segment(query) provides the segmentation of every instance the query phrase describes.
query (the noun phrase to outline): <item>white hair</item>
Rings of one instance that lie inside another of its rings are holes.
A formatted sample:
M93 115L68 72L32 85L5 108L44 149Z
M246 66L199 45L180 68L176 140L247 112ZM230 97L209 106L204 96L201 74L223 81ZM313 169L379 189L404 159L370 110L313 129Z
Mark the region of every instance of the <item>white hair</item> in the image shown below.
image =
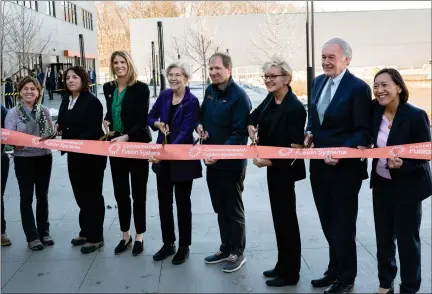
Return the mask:
M352 49L348 42L340 38L333 38L329 40L323 45L323 48L328 45L336 44L340 46L343 51L344 56L345 56L351 59L352 57Z
M190 67L187 63L180 61L170 63L166 69L166 76L168 76L169 72L174 68L179 68L188 80L192 75Z
M264 64L262 67L263 72L265 72L271 68L272 67L276 67L280 68L282 74L286 75L290 75L292 78L293 72L290 66L284 59L282 56L273 56L270 60L270 61L264 63Z

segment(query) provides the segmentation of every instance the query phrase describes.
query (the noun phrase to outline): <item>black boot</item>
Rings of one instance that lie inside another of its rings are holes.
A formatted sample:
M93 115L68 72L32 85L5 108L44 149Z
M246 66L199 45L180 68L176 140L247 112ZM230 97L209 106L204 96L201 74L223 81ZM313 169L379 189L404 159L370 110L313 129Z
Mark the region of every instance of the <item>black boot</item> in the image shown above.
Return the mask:
M269 278L275 278L277 277L277 273L276 269L272 269L270 270L264 271L263 273L264 277Z
M312 286L315 287L319 288L322 287L327 287L334 283L335 282L337 278L336 273L332 270L328 269L324 274L324 277L317 279L311 281Z
M177 252L173 258L172 263L172 264L177 265L184 263L189 256L189 247L187 246L180 246Z
M299 279L300 278L292 279L283 279L279 277L276 277L276 278L269 280L266 281L267 286L275 287L292 286L296 285L298 283Z
M160 261L166 259L167 257L176 253L176 248L174 243L167 245L164 244L162 248L153 256L153 259L156 261Z

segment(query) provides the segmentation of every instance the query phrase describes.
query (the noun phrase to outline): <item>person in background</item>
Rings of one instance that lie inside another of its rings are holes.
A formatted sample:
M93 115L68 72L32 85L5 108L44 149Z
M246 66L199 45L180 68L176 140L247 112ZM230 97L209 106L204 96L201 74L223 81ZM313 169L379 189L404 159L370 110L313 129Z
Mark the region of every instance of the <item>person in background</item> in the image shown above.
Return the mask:
M6 95L5 96L5 105L7 109L11 109L13 106L13 97L16 96L11 93L14 93L14 87L13 82L11 77L7 77L9 78L6 78L5 91Z
M90 68L89 73L90 82L92 85L91 87L93 94L96 94L97 86L95 85L96 83L96 74L94 70L92 69L94 68Z
M73 246L78 246L82 245L81 250L82 254L87 254L96 251L104 245L103 230L103 226L105 214L105 206L103 194L102 195L104 173L107 161L107 157L97 155L68 152L67 159L69 177L77 204L80 209L79 216L79 222L81 230L78 236L71 241ZM70 97L63 99L59 109L58 119L56 127L57 133L61 134L62 139L91 140L97 140L105 134L102 129L103 113L103 107L100 101L93 94L89 92L89 81L87 73L85 69L79 66L75 66L66 70L66 92Z
M5 144L1 144L1 246L9 246L12 244L6 233L6 226L4 204L4 195L9 171L9 167L10 161L8 155L5 151ZM6 107L1 103L1 128L5 128L5 119L8 111Z
M51 67L49 67L47 72L47 76L45 84L46 87L45 88L47 89L49 97L49 100L53 100L53 92L55 88L55 79L54 72L51 71Z
M295 160L289 159L267 159L257 157L252 160L257 167L267 167L267 179L269 195L278 249L278 259L276 265L273 269L264 271L263 275L273 279L266 281L266 285L278 287L297 284L300 278L301 256L301 247L300 234L296 210L295 182L306 178L304 160L300 159ZM273 57L270 61L265 63L263 67L264 75L264 82L269 93L262 103L250 114L249 119L248 133L252 141L264 146L275 146L291 148L293 144L298 147L303 146L304 134L304 129L307 114L305 108L293 92L290 83L293 75L292 70L288 63L281 57ZM258 132L258 143L255 137Z
M152 157L149 162L153 162L152 169L157 175L157 184L159 204L159 210L163 244L162 248L152 257L155 261L165 260L168 256L175 254L172 260L172 264L181 264L188 258L192 235L192 227L191 196L193 180L202 177L202 168L199 160L177 161L160 161ZM166 74L171 89L163 91L154 104L148 116L148 123L154 131L159 130L157 143L162 145L165 138L167 144L194 144L193 132L199 115L199 101L191 92L187 84L188 80L191 75L190 68L186 63L177 62L169 65L166 70ZM173 193L175 189L179 235L179 247L176 253L173 211Z
M105 122L109 127L109 131L114 133L111 137L111 142L136 142L147 143L151 142L152 138L147 122L147 116L149 107L150 93L147 84L137 80L137 70L129 54L124 51L116 51L111 54L110 65L111 74L115 77L114 81L106 83L103 87L106 100L107 110ZM134 222L136 233L132 254L136 256L142 253L144 247L143 234L146 230L146 207L147 185L149 170L149 160L114 157L110 157L110 162L115 198L117 202L120 225L122 233L122 238L114 250L115 254L119 254L126 250L132 243L132 237L129 233L132 213L130 195L132 190ZM129 175L131 180L129 185Z
M333 147L346 147L355 148L368 145L371 139L371 127L372 103L371 90L367 83L351 74L347 68L352 60L352 50L350 46L345 40L338 38L332 38L323 45L321 55L324 74L317 76L313 81L310 107L304 145L320 148ZM339 159L328 155L324 160L320 159L310 159L310 181L314 199L324 234L329 245L329 264L323 277L311 281L312 287L328 287L324 293L349 293L353 288L357 273L356 226L358 210L358 196L363 180L368 178L367 167L367 161L354 158L350 159Z
M394 157L395 158L373 160L370 185L372 189L377 251L378 272L379 286L378 293L394 293L394 280L397 274L396 253L396 241L399 255L400 273L401 280L400 293L415 293L419 291L421 283L421 240L419 234L422 215L422 201L432 195L432 184L429 160L405 159ZM373 87L373 92L375 97L373 109L373 144L377 147L382 147L427 142L431 142L430 123L426 112L408 103L409 91L401 75L397 70L390 68L384 68L375 75Z
M244 207L242 197L247 161L246 159L234 160L219 160L208 158L203 161L207 167L206 179L214 211L217 213L221 240L221 245L216 253L205 258L205 263L211 264L225 262L223 271L229 273L239 270L246 260L243 254L246 242ZM248 138L247 131L248 117L252 107L249 97L243 89L236 84L232 78L232 62L230 56L222 53L214 53L209 60L209 71L212 84L207 87L202 105L200 110L199 123L196 129L200 137L204 139L203 144L222 145L246 145Z
M15 172L19 187L20 193L20 208L22 225L30 249L34 251L42 250L46 246L52 246L54 242L49 233L50 222L49 224L48 193L52 167L52 153L49 149L15 146L13 153L14 159ZM50 113L48 109L40 104L41 94L41 86L35 77L25 76L18 85L18 89L20 97L16 106L8 111L5 121L5 128L34 136L43 137L51 136L54 134L53 125ZM34 190L36 193L36 226L32 207Z

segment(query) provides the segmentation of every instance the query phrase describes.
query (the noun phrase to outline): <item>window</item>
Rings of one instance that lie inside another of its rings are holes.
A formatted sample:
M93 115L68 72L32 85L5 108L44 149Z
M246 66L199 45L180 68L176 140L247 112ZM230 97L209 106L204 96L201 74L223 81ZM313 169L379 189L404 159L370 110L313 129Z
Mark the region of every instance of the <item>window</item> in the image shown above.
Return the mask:
M75 24L77 24L76 11L76 5L67 1L62 1L62 5L64 10L64 17L65 21Z
M92 13L89 12L83 9L82 8L82 12L83 24L84 28L91 30L93 30L93 24Z
M38 11L38 4L37 2L39 1L14 1L19 5L24 6L33 10Z
M46 3L48 7L48 14L54 17L56 17L55 8L55 1L46 1Z

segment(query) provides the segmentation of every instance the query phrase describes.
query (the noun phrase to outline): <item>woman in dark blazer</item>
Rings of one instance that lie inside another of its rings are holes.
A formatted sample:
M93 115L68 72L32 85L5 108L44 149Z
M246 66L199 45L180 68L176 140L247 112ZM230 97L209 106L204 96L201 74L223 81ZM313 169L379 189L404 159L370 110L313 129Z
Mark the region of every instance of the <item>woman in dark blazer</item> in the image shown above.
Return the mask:
M400 274L401 278L400 293L415 293L420 289L421 279L421 256L419 231L421 222L422 208L422 201L432 194L431 172L428 160L404 159L396 157L388 159L374 159L372 168L371 181L377 248L378 276L380 283L378 293L394 293L394 281L397 271L395 256L396 252L395 239L397 241L401 270ZM376 100L374 100L373 125L373 144L377 147L381 147L431 141L430 125L426 112L407 103L409 93L403 79L396 69L384 68L375 75L373 89Z
M69 176L76 201L80 209L79 216L79 221L81 230L78 237L72 239L71 243L75 246L84 245L81 249L83 254L94 252L104 245L103 231L103 227L105 212L104 198L102 193L104 173L106 166L107 158L104 156L68 152L67 160ZM57 132L62 134L62 139L91 140L97 140L104 134L102 129L103 109L101 102L93 94L89 92L89 82L87 73L85 69L79 66L70 68L65 72L66 80L66 90L69 95L68 98L63 99L59 109L58 120L56 126Z
M263 272L263 276L274 278L265 282L267 285L277 287L298 284L301 261L301 245L299 227L296 212L295 182L304 179L306 175L304 161L299 159L295 160L289 159L271 159L254 158L253 163L259 167L267 167L267 176L268 188L278 249L278 260L274 269ZM300 147L303 143L306 118L306 110L293 92L289 85L292 78L292 71L289 65L279 57L275 57L263 66L265 84L269 93L262 103L250 114L248 130L250 138L255 141L255 133L258 132L258 145L288 147Z
M192 184L194 179L202 177L202 168L199 160L181 161L160 161L151 157L152 169L157 175L157 183L162 237L164 245L152 258L157 261L163 260L175 253L172 264L181 264L188 258L191 241L192 220L191 205L191 198ZM159 95L148 116L148 123L154 131L159 130L157 143L162 144L166 135L166 144L193 144L193 131L198 118L199 108L199 102L186 85L191 74L188 65L181 63L173 63L167 67L166 71L170 88ZM173 212L173 193L175 189L179 231L179 247L176 254Z
M105 119L110 131L111 142L137 142L146 143L151 142L152 138L147 122L147 117L149 106L149 90L148 85L137 80L137 71L130 55L124 51L116 51L111 54L110 65L111 74L115 77L114 81L106 83L103 87L107 108ZM136 235L132 251L132 255L136 256L143 252L143 234L146 230L146 199L149 164L146 159L134 159L114 157L110 157L110 163L115 197L117 202L120 225L123 237L115 249L115 254L119 254L127 249L132 244L132 238L130 233L131 213L132 215L130 195L132 190L133 206L133 212ZM131 184L129 184L129 174L131 179Z

